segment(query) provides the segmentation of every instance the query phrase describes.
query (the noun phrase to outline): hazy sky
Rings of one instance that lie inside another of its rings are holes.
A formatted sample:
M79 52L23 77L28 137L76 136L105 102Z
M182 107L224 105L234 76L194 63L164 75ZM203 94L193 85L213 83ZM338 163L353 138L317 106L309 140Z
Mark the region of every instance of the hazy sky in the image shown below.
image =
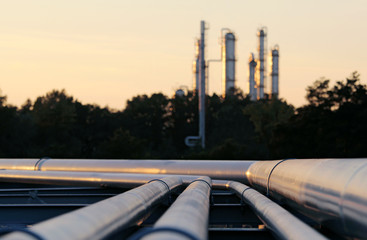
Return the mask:
M236 82L239 87L248 93L248 59L250 52L256 52L257 44L256 30L261 26L268 27L268 46L280 45L280 97L297 106L304 104L305 88L316 80L323 76L335 80L342 80L356 70L360 72L363 84L367 82L367 1L316 0L300 1L289 0L271 1L248 1L242 0L214 1L184 0L180 1L164 0L64 0L60 1L40 0L5 0L0 2L0 88L3 94L8 96L8 103L20 106L29 98L34 101L37 96L41 96L53 89L65 89L68 93L84 103L96 103L102 106L108 105L116 109L123 109L127 100L136 95L160 92L170 95L181 85L192 86L192 61L194 57L194 39L199 36L200 20L205 20L210 28L207 33L207 59L216 59L220 57L220 46L218 42L221 28L227 27L233 30L238 38L236 43L237 65ZM210 67L209 92L221 93L221 67L219 63L213 63Z

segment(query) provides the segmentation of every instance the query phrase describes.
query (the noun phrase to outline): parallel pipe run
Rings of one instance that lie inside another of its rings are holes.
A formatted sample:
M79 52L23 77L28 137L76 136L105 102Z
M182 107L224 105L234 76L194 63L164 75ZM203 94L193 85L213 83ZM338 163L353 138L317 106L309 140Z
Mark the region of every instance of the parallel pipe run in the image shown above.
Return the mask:
M57 240L72 239L77 240L102 239L110 234L141 222L149 213L154 206L165 199L169 192L182 185L182 180L178 177L170 177L152 182L124 193L80 209L43 222L35 225L28 230L44 239L50 239ZM35 240L32 236L26 233L20 232L15 232L1 238L7 240Z
M246 183L248 178L250 183L255 189L265 192L269 191L269 196L282 201L289 206L298 210L318 222L336 232L354 237L364 238L367 234L367 189L364 185L367 181L367 159L319 159L287 160L280 163L276 161L203 161L155 160L64 160L43 159L35 167L40 171L53 171L57 170L70 171L115 172L169 174L209 176L213 179L232 180ZM0 169L13 169L34 170L37 159L1 159L0 164Z
M97 160L75 159L44 159L38 162L39 159L0 159L0 169L27 170L50 171L67 171L100 172L138 173L147 174L189 175L207 176L213 179L232 180L247 183L246 172L248 169L255 161L231 161L225 160L221 161L189 160Z
M315 230L294 216L283 208L266 197L255 190L243 184L236 182L230 181L226 182L222 181L218 181L214 186L224 188L234 191L239 198L250 206L267 227L280 239L309 240L307 239L319 240L323 240L327 239Z
M207 177L203 177L192 182L165 213L155 224L153 228L167 229L171 229L171 231L150 234L143 238L145 240L188 240L187 236L191 236L190 239L204 240L208 238L208 227L209 211L211 188L211 179Z
M294 208L337 233L358 238L366 238L367 234L367 159L308 159L306 160L288 160L278 163L281 161L271 161L257 162L250 167L247 176L252 186L264 192L268 192L270 196L275 198Z
M183 195L179 197L180 201L176 201L177 207L171 209L164 216L154 227L161 229L166 228L165 233L169 227L172 236L172 230L176 230L176 232L187 233L195 239L206 239L201 237L204 230L208 229L206 219L209 203L209 198L211 182L209 178L205 177L191 176L175 176L183 179L183 184L188 185L191 183L190 187L185 190ZM49 172L37 171L0 170L0 181L4 182L13 182L47 184L75 185L82 186L134 187L148 182L149 181L165 181L164 178L168 175L134 174L104 173L80 172L61 172L53 171ZM314 236L310 239L321 239L315 232L276 204L247 186L236 182L215 180L212 187L219 189L228 189L234 191L243 200L247 202L270 229L279 237L283 239L303 239L302 236ZM152 234L161 238L165 234ZM197 227L191 227L192 222ZM287 227L291 222L292 228ZM298 236L298 232L305 233ZM187 232L187 228L192 229ZM162 185L168 186L163 182Z

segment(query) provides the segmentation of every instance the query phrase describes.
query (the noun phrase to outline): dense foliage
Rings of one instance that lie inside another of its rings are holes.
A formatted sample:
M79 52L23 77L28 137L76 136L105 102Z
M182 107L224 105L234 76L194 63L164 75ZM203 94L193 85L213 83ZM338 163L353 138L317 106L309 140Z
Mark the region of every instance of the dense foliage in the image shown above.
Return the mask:
M313 86L308 87L306 97L308 104L297 109L282 100L275 99L252 102L238 90L233 96L224 99L216 95L207 96L206 137L207 148L204 150L198 147L191 149L184 145L185 136L198 135L198 123L197 96L192 92L188 92L185 96L169 98L163 94L139 95L128 101L125 110L115 111L95 105L84 105L63 90L59 91L55 90L38 98L32 103L29 99L20 109L6 103L6 96L0 96L0 157L5 158L19 157L86 158L117 158L204 159L261 159L339 157L367 157L367 151L363 139L367 134L367 87L360 83L360 76L355 72L352 76L329 87L330 81L325 79L317 80Z

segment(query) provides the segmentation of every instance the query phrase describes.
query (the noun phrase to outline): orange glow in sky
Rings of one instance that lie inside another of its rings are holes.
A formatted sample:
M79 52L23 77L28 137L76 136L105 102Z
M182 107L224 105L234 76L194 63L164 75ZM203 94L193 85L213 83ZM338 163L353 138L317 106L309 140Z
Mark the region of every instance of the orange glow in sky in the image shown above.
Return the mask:
M205 20L210 28L207 33L207 59L220 59L220 46L218 42L221 27L231 28L238 38L236 45L237 62L236 85L248 93L248 57L250 52L256 52L257 44L256 30L261 26L268 26L268 48L280 44L280 97L297 106L304 104L305 88L323 76L335 80L342 80L356 70L361 74L362 82L366 84L367 68L367 13L367 1L362 0L340 1L293 1L289 0L273 1L244 1L240 0L226 1L213 0L201 1L194 0L176 1L163 0L147 1L96 0L60 1L38 0L16 0L0 2L0 87L2 94L7 95L9 103L20 106L29 98L34 101L37 96L41 96L54 89L63 89L83 103L96 103L102 106L108 105L116 109L124 108L126 101L136 95L160 92L170 95L181 85L192 87L192 63L195 53L194 41L199 35L200 20ZM210 75L209 92L221 94L221 63L212 63L210 67Z

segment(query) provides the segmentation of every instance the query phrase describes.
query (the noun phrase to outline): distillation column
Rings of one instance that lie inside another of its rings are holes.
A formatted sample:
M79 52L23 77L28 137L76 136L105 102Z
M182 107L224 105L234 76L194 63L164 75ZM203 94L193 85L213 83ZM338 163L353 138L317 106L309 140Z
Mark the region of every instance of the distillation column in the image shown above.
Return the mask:
M234 95L235 85L235 36L232 31L228 31L222 38L222 55L221 60L222 58L222 92L223 90L222 96L225 97L229 95Z
M256 101L257 99L257 91L255 79L255 71L257 64L253 53L250 54L249 63L249 93L251 101Z
M272 81L271 96L273 98L278 98L279 96L279 47L280 46L276 45L272 48L271 53L271 77Z
M265 42L266 35L265 28L261 28L258 32L259 42L258 51L259 55L258 59L259 63L258 67L259 79L258 85L259 84L258 88L259 94L258 92L259 99L263 99L264 98L265 78L266 77L265 72L265 53L266 49Z

